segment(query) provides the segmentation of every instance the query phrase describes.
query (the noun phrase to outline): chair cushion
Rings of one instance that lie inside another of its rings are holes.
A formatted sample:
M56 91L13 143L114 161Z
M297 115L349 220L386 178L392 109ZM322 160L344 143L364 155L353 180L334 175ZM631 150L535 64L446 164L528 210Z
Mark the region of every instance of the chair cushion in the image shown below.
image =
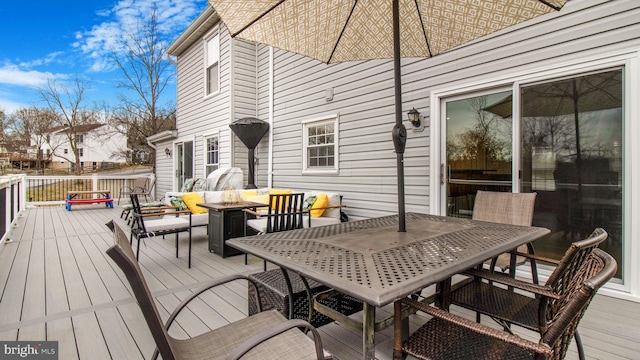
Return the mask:
M248 226L261 233L262 233L266 232L267 228L267 218L259 218L255 219L251 219L247 220L247 226Z
M207 213L207 209L202 207L197 206L198 203L204 203L204 201L200 195L196 192L189 192L191 193L186 193L182 195L182 199L186 205L189 210L194 214L202 214Z
M177 217L166 216L161 219L147 220L144 221L145 228L148 232L163 231L177 229L189 228L189 220L183 218Z

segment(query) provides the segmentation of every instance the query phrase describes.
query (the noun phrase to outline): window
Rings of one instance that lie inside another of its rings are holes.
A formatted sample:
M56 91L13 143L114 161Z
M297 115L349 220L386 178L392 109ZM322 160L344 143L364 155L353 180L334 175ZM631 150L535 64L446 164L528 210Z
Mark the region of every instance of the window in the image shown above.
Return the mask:
M83 148L78 148L78 154L81 158L83 155Z
M83 135L81 134L76 134L76 143L79 144L83 143Z
M537 253L559 260L570 242L585 238L598 226L607 230L609 239L599 247L616 258L619 265L615 282L621 283L628 260L626 250L630 240L625 228L625 202L629 200L624 162L630 151L625 133L625 87L626 67L617 64L607 67L594 66L586 72L577 72L571 68L561 77L543 72L533 79L478 89L472 93L448 94L441 99L440 131L444 145L439 156L442 182L440 186L440 211L450 216L471 216L476 190L537 193L533 225L545 227L551 230L552 235L536 240L534 244Z
M219 140L217 135L215 136L210 136L205 138L205 149L206 153L205 166L205 174L208 175L215 170L219 169Z
M205 61L206 67L205 72L205 80L206 82L205 87L206 95L210 95L218 92L219 88L219 35L216 35L210 39L206 40L206 57Z
M66 147L64 150L63 148L63 153L66 154L68 154L68 150Z
M338 151L337 142L338 128L337 117L320 119L303 123L303 171L316 173L319 172L336 173L338 170Z

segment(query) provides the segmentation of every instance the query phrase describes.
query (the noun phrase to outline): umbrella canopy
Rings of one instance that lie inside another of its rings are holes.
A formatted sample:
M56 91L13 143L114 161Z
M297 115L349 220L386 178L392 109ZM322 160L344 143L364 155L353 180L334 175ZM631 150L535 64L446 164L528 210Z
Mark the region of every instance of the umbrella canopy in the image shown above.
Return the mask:
M522 106L521 113L523 117L535 117L569 115L579 113L618 108L622 105L621 71L612 71L597 74L590 74L582 77L532 86L523 88L522 95ZM512 94L482 109L504 118L511 117L513 105Z
M233 37L265 44L313 58L327 63L388 58L394 58L395 96L395 124L392 134L395 151L397 155L399 231L405 231L404 208L404 182L403 155L406 142L406 130L402 123L402 109L400 71L400 57L431 57L488 34L561 8L568 0L338 0L208 0L219 15Z

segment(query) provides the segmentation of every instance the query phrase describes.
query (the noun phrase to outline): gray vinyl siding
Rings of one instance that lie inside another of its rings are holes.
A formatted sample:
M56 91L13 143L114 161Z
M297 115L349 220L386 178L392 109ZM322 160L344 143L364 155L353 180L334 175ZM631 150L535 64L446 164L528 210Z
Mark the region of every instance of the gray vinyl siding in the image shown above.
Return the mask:
M273 187L292 188L303 190L325 190L344 194L344 203L348 205L346 212L356 216L374 216L383 212L391 213L397 211L396 159L391 138L391 131L395 120L394 113L393 80L392 62L385 60L326 65L313 60L279 50L274 50L274 81L275 87L273 137ZM339 175L318 175L302 174L302 121L339 113ZM416 132L408 131L409 140L405 155L405 186L407 210L425 212L429 169L427 151L428 131ZM332 88L334 92L333 101L325 101L325 91ZM374 198L376 206L371 207Z
M234 95L233 100L233 114L231 122L240 119L248 117L257 117L257 48L256 44L238 40L234 41L233 52L233 68L234 78L233 91ZM233 166L241 168L245 176L245 181L248 176L248 150L244 144L232 133L234 138L233 157Z
M356 217L376 216L397 212L396 156L391 139L394 115L393 65L390 59L327 65L314 60L274 48L273 171L273 187L335 191L344 194L347 214ZM407 211L429 212L430 122L438 119L429 119L431 91L458 85L494 79L507 75L625 49L640 48L640 3L636 0L571 0L561 11L513 27L430 59L402 59L403 121L408 110L415 106L426 119L427 127L421 132L414 132L406 121L408 136L405 154L405 194ZM339 175L302 175L302 121L339 113ZM259 55L258 107L260 116L268 117L269 47L260 46ZM259 145L258 176L268 173L267 140ZM334 100L325 101L325 90L334 89Z
M170 158L166 156L164 149L167 148L172 149L174 144L170 141L165 141L156 143L156 182L154 199L158 200L162 198L167 191L172 191L173 181L173 157Z
M369 217L397 212L396 156L391 139L394 116L393 64L389 59L328 65L274 48L273 53L273 115L271 133L273 140L272 187L341 192L344 196L345 210L351 217ZM437 90L486 81L594 56L627 49L640 49L640 2L636 0L570 0L562 10L504 30L430 59L402 59L403 119L413 106L425 117L426 128L418 133L405 121L408 131L407 147L404 155L406 206L407 211L428 212L430 174L436 171L430 168L430 123L440 119L430 119L430 92ZM221 166L239 166L246 172L246 149L238 140L234 141L228 123L248 115L269 122L270 58L269 46L257 46L236 40L231 50L229 34L221 26L221 93L211 98L203 98L203 44L197 41L179 56L178 79L178 142L201 133L220 130ZM302 122L322 116L339 114L339 174L323 175L302 174ZM269 139L267 134L256 149L256 184L260 187L269 185ZM202 174L203 152L201 137L196 136L196 171ZM333 101L325 101L326 89L334 89ZM229 65L233 56L233 72Z

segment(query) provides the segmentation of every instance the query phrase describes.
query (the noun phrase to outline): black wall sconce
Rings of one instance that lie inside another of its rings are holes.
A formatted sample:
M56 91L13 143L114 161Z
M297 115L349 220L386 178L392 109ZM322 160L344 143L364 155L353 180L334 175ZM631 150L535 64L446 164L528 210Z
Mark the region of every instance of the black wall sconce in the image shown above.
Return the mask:
M170 158L172 154L171 150L169 148L165 148L164 151L168 159L169 158Z
M420 128L422 125L420 118L420 113L414 108L410 109L407 114L409 122L416 128Z

